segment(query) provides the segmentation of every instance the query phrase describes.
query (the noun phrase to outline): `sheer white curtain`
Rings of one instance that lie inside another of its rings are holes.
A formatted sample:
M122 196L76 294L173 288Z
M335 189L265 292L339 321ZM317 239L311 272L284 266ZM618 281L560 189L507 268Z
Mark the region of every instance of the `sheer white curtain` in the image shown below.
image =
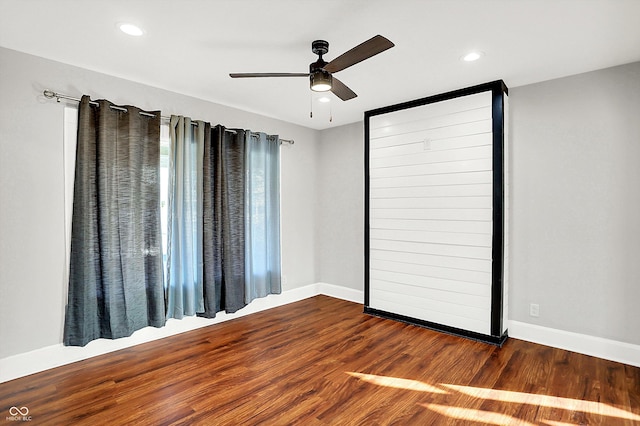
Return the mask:
M269 294L281 294L280 222L280 142L278 137L259 133L247 132L245 156L246 173L245 218L245 296L246 304L256 298L263 297Z
M184 316L191 316L204 311L203 296L203 159L205 132L205 126L203 121L192 122L188 117L172 116L170 122L169 192L167 254L167 317L180 319Z

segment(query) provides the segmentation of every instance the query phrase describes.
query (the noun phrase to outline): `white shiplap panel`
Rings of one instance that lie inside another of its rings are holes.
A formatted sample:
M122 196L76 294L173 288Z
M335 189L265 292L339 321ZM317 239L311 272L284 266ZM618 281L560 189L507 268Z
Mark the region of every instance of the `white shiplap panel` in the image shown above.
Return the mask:
M379 208L374 210L370 210L370 220L377 219L404 219L411 220L415 219L430 220L444 220L467 221L488 221L492 220L492 209L402 209L395 208L383 209Z
M468 282L486 285L491 285L491 273L450 268L393 261L377 260L372 269L384 271L405 273L413 275L417 275L430 278L438 278L456 281Z
M374 179L381 178L428 175L439 174L462 173L484 171L492 171L492 159L480 159L478 160L455 161L444 163L438 163L398 167L380 168L370 169L370 178Z
M485 184L492 184L492 171L480 171L478 172L454 173L411 176L374 178L370 179L370 189L379 188L397 188L404 187L427 186L454 185Z
M413 121L431 117L443 116L460 112L485 108L491 104L491 92L484 92L476 94L460 97L416 107L401 110L371 117L370 120L370 129L377 129L394 124Z
M470 196L468 197L438 197L416 198L409 197L401 198L375 198L370 200L370 209L387 208L406 208L427 209L431 208L438 209L463 209L467 208L472 209L492 208L492 197L488 196Z
M488 159L492 158L492 146L488 145L472 147L454 150L439 150L441 151L425 150L420 153L409 155L375 158L370 160L370 168L401 167L418 164L422 165L426 164L478 159Z
M491 235L483 234L452 233L448 232L413 231L399 230L370 229L370 235L371 239L380 239L396 241L424 242L427 241L433 244L460 246L491 247Z
M481 296L443 290L433 289L394 282L381 280L371 280L370 288L386 291L396 292L400 294L413 295L417 297L429 299L436 301L484 309L490 302L490 296Z
M452 232L457 233L468 233L485 234L490 235L492 232L492 222L488 221L461 221L439 220L423 220L417 219L413 220L399 219L370 219L370 229L400 230L421 231Z
M389 250L371 249L370 256L371 260L392 261L444 267L466 270L477 271L491 273L492 262L490 260L433 255L410 252L395 251Z
M457 149L471 147L490 145L492 144L492 137L491 133L476 134L458 137L449 137L441 139L429 139L426 145L424 140L406 144L375 149L370 149L370 159L385 157L390 157L400 155L409 155L424 152L427 147L433 151Z
M449 280L445 279L429 278L421 276L403 273L388 271L370 270L370 278L374 280L389 281L418 287L434 289L443 291L489 297L491 291L490 286L476 283Z
M428 197L458 197L481 196L492 196L492 184L486 183L484 184L462 185L444 185L436 186L436 185L417 187L400 187L378 188L370 188L370 198L398 198L417 197L421 198Z
M414 307L426 310L431 312L457 316L478 321L485 321L487 318L487 308L482 308L469 306L421 297L415 294L404 294L399 292L405 289L399 286L396 292L386 290L377 288L373 289L384 299L396 303L399 301L404 300L403 296L407 296L411 295L411 299L407 304Z
M492 252L490 247L466 246L462 246L447 244L437 244L421 241L403 241L387 239L382 239L370 237L370 249L413 252L423 254L429 254L443 256L490 260ZM372 268L375 264L371 262Z
M411 133L424 130L445 129L482 121L491 120L491 106L463 111L435 117L426 117L404 122L391 124L382 128L376 129L370 129L370 138L373 139L383 138L395 135Z
M432 322L484 334L490 334L490 311L486 315L487 319L483 321L467 318L450 314L432 311L414 306L402 298L392 301L388 300L384 298L385 294L374 288L371 292L371 307L380 310L395 313L409 317Z
M400 219L447 220L469 220L486 221L491 220L492 213L490 208L482 209L399 209L397 208L383 209L378 208L370 211L369 219Z
M370 139L370 148L375 149L403 145L411 143L422 142L426 140L436 140L448 138L455 138L474 135L491 133L492 129L492 120L483 120L450 127L418 130L413 132L386 136L375 139Z

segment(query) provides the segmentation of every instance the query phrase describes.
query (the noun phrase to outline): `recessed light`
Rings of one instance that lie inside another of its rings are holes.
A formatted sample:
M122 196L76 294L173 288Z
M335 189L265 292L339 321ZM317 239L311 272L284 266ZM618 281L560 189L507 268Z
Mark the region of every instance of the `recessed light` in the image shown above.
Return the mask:
M330 98L328 97L321 97L317 100L322 103L326 103L330 102Z
M484 54L483 52L475 51L471 52L470 52L462 57L461 60L462 60L466 62L472 62L477 60L481 58Z
M119 29L126 34L133 36L142 36L144 33L144 31L136 25L128 23L122 23L118 25Z

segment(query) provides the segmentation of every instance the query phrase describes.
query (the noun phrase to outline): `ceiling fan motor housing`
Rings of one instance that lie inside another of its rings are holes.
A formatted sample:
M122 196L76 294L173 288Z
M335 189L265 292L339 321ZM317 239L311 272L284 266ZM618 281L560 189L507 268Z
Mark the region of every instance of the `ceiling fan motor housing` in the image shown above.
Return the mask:
M327 62L323 60L322 56L328 52L329 42L322 40L316 40L312 42L312 49L313 53L318 55L319 57L317 61L309 65L310 79L310 88L315 91L327 91L332 89L332 78L331 73L323 69Z

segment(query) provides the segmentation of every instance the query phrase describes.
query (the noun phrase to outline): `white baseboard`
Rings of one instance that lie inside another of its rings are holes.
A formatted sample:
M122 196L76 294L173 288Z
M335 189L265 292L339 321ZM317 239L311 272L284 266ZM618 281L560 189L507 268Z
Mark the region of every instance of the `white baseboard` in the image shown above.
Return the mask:
M356 303L363 304L364 302L364 291L321 282L320 282L316 284L318 287L318 294L322 294L336 298L349 301Z
M576 333L510 320L508 323L508 333L510 337L557 348L597 357L634 366L640 367L640 345L633 344Z

